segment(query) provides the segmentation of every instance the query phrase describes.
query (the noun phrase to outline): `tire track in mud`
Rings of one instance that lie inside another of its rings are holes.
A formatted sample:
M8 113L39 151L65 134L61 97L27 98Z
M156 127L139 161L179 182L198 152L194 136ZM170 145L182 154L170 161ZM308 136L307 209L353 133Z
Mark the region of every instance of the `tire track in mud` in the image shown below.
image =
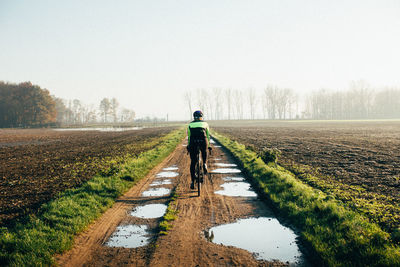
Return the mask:
M202 187L201 197L197 197L197 190L190 190L190 159L183 144L178 146L175 151L123 196L119 198L113 207L107 211L83 233L76 237L74 248L57 257L57 263L61 266L283 266L287 264L276 261L271 262L256 260L251 252L238 248L212 243L205 238L205 232L213 226L234 222L241 218L265 216L273 216L272 212L266 207L264 203L256 198L238 197L229 197L213 193L219 189L226 174L212 174L213 184L207 178ZM175 188L178 197L175 203L179 212L176 220L172 222L173 228L169 230L167 235L160 236L153 230L154 237L149 245L136 248L128 248L108 247L103 245L113 233L118 225L129 223L148 224L150 228L155 229L159 220L153 221L133 218L129 213L134 207L147 203L166 203L170 197L142 197L142 193L150 184L161 170L175 164L179 169L179 176L172 179L172 184L166 186L171 189ZM219 147L215 147L208 165L209 170L215 169L214 163L217 156L223 162L235 162L230 156Z

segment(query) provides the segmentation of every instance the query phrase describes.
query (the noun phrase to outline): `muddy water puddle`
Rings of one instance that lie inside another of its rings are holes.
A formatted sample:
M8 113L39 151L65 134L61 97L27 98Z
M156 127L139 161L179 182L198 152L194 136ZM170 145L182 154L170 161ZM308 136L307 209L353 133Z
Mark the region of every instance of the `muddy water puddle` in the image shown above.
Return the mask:
M163 216L165 213L167 209L167 205L163 204L147 204L149 205L140 206L136 207L131 213L131 216L148 219L158 218Z
M143 192L142 195L144 197L159 196L163 196L168 195L171 191L170 189L161 187L159 188L151 188Z
M174 165L169 167L163 168L163 171L175 171L179 169L176 165Z
M215 163L215 166L222 167L237 167L237 164L229 163Z
M151 183L150 186L154 186L167 185L172 184L172 183L171 179L165 179L163 180L156 180Z
M257 197L257 195L252 189L251 191L251 186L249 183L245 182L230 182L220 185L224 189L222 190L215 191L216 194L235 197Z
M158 173L156 176L156 178L171 178L176 177L180 174L178 172L170 171L165 171Z
M241 173L241 170L236 168L218 168L213 170L212 169L211 173L222 174L228 174L237 173Z
M240 182L245 180L245 178L243 177L225 177L224 176L223 181L230 182Z
M241 219L234 223L217 226L210 229L208 235L211 242L228 246L232 246L244 249L254 253L256 259L261 260L277 260L297 265L303 261L301 253L296 242L296 234L290 229L281 225L276 218L261 217L259 218L255 218Z
M105 244L106 246L113 247L135 248L145 246L149 244L149 234L147 230L149 226L145 225L122 225L118 226L116 230Z

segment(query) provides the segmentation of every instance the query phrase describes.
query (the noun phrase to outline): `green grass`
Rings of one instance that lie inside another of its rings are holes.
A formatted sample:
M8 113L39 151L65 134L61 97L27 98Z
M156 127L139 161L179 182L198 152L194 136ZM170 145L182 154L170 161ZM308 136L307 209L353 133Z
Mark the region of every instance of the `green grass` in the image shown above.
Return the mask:
M175 190L172 194L172 196L169 201L167 210L160 223L159 224L159 234L162 235L167 235L169 230L172 228L172 221L174 221L177 217L178 211L176 207L176 200L178 196Z
M64 252L72 247L75 235L85 229L106 210L112 206L116 198L125 192L148 173L152 168L158 164L176 148L177 144L181 142L185 134L181 128L162 138L158 146L135 157L126 159L124 163L118 167L118 171L111 171L98 175L78 188L69 190L64 193L57 199L42 206L38 215L29 217L25 223L19 223L11 229L0 228L0 265L17 266L49 266L54 264L53 254Z
M228 148L257 186L264 192L266 197L277 209L282 215L289 219L301 232L301 237L315 252L323 264L330 266L400 266L400 248L394 244L389 234L381 229L377 224L370 222L368 218L347 208L339 201L330 195L303 183L287 170L275 164L266 164L258 157L256 153L247 149L244 145L234 142L219 134L215 133L212 135L224 146Z

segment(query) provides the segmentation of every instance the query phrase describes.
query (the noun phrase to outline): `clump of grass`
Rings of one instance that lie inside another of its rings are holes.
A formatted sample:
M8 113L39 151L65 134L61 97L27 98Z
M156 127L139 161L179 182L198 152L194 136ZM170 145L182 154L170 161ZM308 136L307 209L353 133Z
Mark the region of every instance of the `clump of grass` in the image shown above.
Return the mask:
M279 156L281 155L281 151L279 149L275 148L263 148L258 154L260 157L266 164L271 163L277 164Z
M0 228L0 266L48 266L54 264L53 255L68 250L73 244L74 236L83 230L106 210L112 206L116 198L125 192L174 150L186 133L180 129L169 134L159 140L159 145L155 148L142 153L138 156L126 159L123 165L118 166L119 172L114 172L116 168L109 172L98 175L78 188L69 190L61 194L59 198L42 206L38 215L27 218L24 223L17 223L12 229Z
M304 184L288 171L277 165L268 165L254 152L249 150L244 146L214 132L213 136L217 138L220 143L230 150L234 157L241 162L242 166L262 191L264 191L269 201L301 231L301 236L311 247L317 253L323 264L331 266L400 266L400 248L394 244L388 233L384 231L376 224L370 222L368 218L344 206L341 202L321 191Z

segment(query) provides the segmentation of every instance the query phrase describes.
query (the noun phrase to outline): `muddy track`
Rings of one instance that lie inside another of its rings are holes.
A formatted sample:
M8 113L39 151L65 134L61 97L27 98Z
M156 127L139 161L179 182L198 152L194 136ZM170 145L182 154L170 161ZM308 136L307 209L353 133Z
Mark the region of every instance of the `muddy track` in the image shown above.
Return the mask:
M76 237L74 248L56 257L57 263L61 266L281 266L286 264L278 262L257 261L250 252L238 248L211 243L204 236L204 231L215 225L233 222L240 218L245 218L251 216L266 216L270 215L262 202L255 198L229 197L213 193L223 184L222 177L227 175L217 174L212 175L213 183L206 181L201 196L197 198L197 191L190 190L189 158L183 145L179 145L173 153L121 198L117 202L83 233ZM174 165L178 166L179 175L171 179L173 184L162 186L171 189L175 189L179 196L176 202L178 213L177 219L172 222L173 228L165 235L159 236L156 229L160 219L155 220L138 218L128 215L130 211L139 205L154 203L167 203L169 196L155 197L143 197L142 192L147 190L159 171ZM119 224L147 224L153 233L152 241L149 245L136 248L118 248L105 246L104 244ZM226 153L219 148L215 148L209 162L209 169L215 169L213 163L215 158L219 158L225 162L233 162Z

